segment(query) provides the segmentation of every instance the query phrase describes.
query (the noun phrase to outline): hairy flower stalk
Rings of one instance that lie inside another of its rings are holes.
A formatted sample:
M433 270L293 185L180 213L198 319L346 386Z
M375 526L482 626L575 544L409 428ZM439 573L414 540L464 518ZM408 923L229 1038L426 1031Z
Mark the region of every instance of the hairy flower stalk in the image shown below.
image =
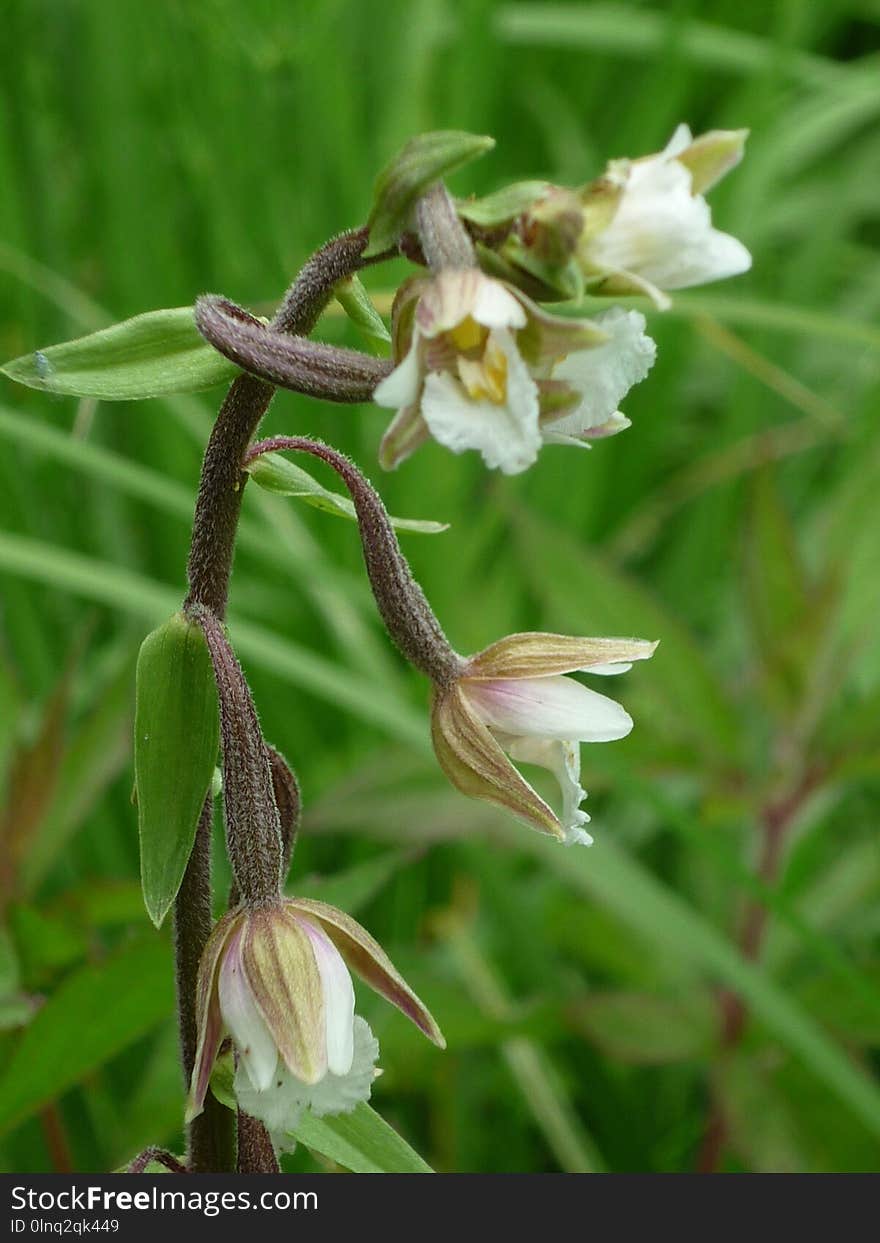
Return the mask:
M277 1147L290 1146L290 1135L305 1108L319 1114L346 1112L370 1096L379 1048L366 1023L354 1014L355 999L347 962L374 988L404 1012L439 1046L445 1044L436 1023L370 935L346 914L318 901L285 899L280 891L286 852L282 823L292 830L299 813L299 793L289 767L264 743L251 693L220 622L202 606L189 611L204 632L213 663L220 705L227 852L233 869L237 904L216 926L201 958L197 991L198 1046L192 1080L188 1119L198 1116L204 1106L210 1075L225 1032L233 1038L237 1060L235 1087L240 1114L264 1124ZM245 1157L265 1156L258 1133L245 1135ZM275 791L280 791L283 815L279 813Z
M244 454L275 393L272 384L244 374L234 381L216 419L203 461L187 569L189 588L186 605L202 605L220 620L225 615L238 519L247 475L241 470ZM209 934L212 906L210 864L212 803L207 800L175 907L174 919L177 998L184 1074L188 1082L192 1074L196 1048L195 996L198 964ZM311 332L337 285L364 265L363 253L370 238L364 227L331 239L309 259L288 291L271 325L276 331L304 336ZM188 1129L188 1168L200 1173L231 1168L233 1146L232 1127L227 1110L213 1101ZM256 1153L262 1147L256 1124L247 1126L254 1135L239 1136L239 1162L243 1148ZM268 1171L275 1165L268 1161L261 1168Z
M352 463L336 450L304 437L278 437L256 443L248 454L248 464L265 452L302 451L326 461L343 479L354 501L366 564L377 605L391 635L405 656L433 680L432 737L438 761L451 782L465 794L505 808L531 827L569 844L592 842L582 826L590 819L579 807L586 794L580 784L579 742L607 742L625 737L633 727L632 719L618 703L563 675L580 671L602 675L625 673L634 661L650 658L657 643L627 638L583 638L541 633L512 634L467 659L454 653L409 569L380 498ZM520 773L512 760L547 768L558 780L562 799L560 813L554 812Z

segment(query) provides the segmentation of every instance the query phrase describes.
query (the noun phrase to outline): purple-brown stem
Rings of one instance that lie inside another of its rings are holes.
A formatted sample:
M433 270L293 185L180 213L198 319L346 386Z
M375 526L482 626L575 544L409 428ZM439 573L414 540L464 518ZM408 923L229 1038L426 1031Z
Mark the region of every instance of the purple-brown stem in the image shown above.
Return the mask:
M220 620L225 616L237 526L246 476L241 469L245 453L275 392L271 384L244 374L234 381L220 410L206 448L195 511L187 571L189 587L186 606L202 606ZM196 973L211 927L212 901L210 868L212 807L209 799L203 811L194 846L176 902L174 918L177 994L183 1068L188 1086L194 1060ZM336 284L358 270L368 242L368 230L364 227L331 240L308 260L285 296L272 324L275 330L306 336L312 331ZM203 1112L190 1125L188 1139L189 1164L194 1171L221 1172L234 1169L233 1115L209 1094Z
M816 787L820 778L816 771L808 771L787 795L768 804L761 812L761 849L756 871L758 879L767 887L774 885L779 876L787 831L809 795ZM712 1173L716 1171L723 1155L728 1136L727 1121L719 1102L715 1101L712 1106L699 1149L695 1167L698 1173ZM720 1045L723 1054L737 1048L743 1037L748 1019L748 1010L742 997L726 988L719 993ZM768 923L769 913L766 904L759 900L752 900L746 906L741 922L737 943L743 956L751 961L756 961L760 955Z

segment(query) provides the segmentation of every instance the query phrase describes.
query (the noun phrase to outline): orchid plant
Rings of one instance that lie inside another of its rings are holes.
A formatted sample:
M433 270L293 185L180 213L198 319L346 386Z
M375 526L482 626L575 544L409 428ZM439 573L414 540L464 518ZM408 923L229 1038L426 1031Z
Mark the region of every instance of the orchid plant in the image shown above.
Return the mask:
M379 494L353 463L329 445L297 435L254 439L278 386L329 402L370 403L394 411L378 452L382 467L396 468L429 438L454 453L476 451L488 468L514 475L533 466L543 445L590 447L631 426L621 407L630 388L646 379L657 353L641 311L615 304L596 313L596 299L643 295L655 310L669 306L669 291L744 272L751 260L742 242L715 229L703 194L742 158L745 131L693 135L681 125L660 154L611 161L599 177L574 189L530 180L481 198L453 199L443 178L490 148L492 140L453 131L415 137L380 173L367 225L331 239L306 263L269 322L214 294L181 312L157 312L11 363L6 374L37 388L82 393L82 360L104 363L91 395L128 398L204 388L229 376L232 382L207 446L195 509L186 598L180 611L145 639L138 662L135 770L144 901L157 927L173 907L181 1057L188 1090L186 1155L148 1151L174 1172L276 1172L305 1114L334 1117L360 1107L371 1097L380 1049L366 1022L356 1014L350 969L401 1011L441 1050L445 1041L434 1019L369 933L344 912L317 900L284 895L300 817L300 792L291 766L263 737L257 710L223 624L244 487L294 470L282 453L316 456L337 473L349 497L327 492L300 469L300 491L357 520L367 576L389 638L432 685L430 728L439 767L461 794L486 801L566 845L589 845L579 745L622 739L634 725L625 707L570 675L618 675L655 652L654 640L533 633L509 634L468 658L455 651L409 568ZM227 912L213 927L210 849L218 751L226 846L234 879ZM358 277L364 269L402 255L419 269L395 292L390 336ZM391 358L311 340L322 315L335 298L371 343L391 340ZM550 770L560 787L555 811L518 769L521 764Z

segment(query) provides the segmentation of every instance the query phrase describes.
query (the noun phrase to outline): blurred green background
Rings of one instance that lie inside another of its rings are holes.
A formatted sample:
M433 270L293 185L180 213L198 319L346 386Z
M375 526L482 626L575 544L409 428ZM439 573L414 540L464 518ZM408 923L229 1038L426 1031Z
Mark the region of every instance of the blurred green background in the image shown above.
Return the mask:
M450 522L442 536L405 535L405 549L456 647L469 652L517 628L661 638L658 655L615 685L637 726L624 743L582 748L596 846L567 851L459 795L443 782L427 744L426 683L402 665L378 626L353 525L249 488L233 585L233 631L269 737L298 768L308 809L291 886L348 906L386 946L443 1026L450 1048L442 1055L371 994L361 1000L384 1051L373 1103L439 1171L876 1170L880 1121L880 866L876 830L880 769L880 552L880 335L878 1L556 4L437 0L153 0L148 4L71 0L5 0L0 97L0 355L4 360L151 308L187 304L209 289L256 307L273 302L314 246L366 217L374 174L399 144L419 129L457 127L495 135L497 150L452 181L459 194L538 176L575 184L598 173L608 157L656 151L676 126L752 128L745 163L711 196L715 222L743 239L755 255L749 276L677 297L671 313L648 312L660 359L624 405L634 428L587 454L550 446L530 472L510 480L430 444L392 475L380 476L375 453L388 413L278 396L265 428L319 434L355 456L396 514ZM181 1146L169 935L151 930L140 900L130 746L134 659L141 637L179 601L200 455L222 392L130 405L54 399L2 381L0 418L0 1166L16 1171L112 1169L149 1142ZM369 274L376 292L388 292L406 271L404 263ZM355 343L338 320L324 321L319 335ZM301 1149L290 1168L324 1168Z

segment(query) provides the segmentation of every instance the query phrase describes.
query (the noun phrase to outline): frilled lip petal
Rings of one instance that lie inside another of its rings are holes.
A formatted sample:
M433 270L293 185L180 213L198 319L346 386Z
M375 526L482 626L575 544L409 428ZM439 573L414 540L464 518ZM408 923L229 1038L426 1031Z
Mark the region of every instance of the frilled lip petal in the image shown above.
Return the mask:
M202 1111L213 1067L223 1037L223 1023L219 1002L217 986L218 966L226 944L241 916L240 912L226 914L217 924L208 939L199 965L196 992L197 1047L185 1118L187 1124Z
M338 909L315 899L296 898L287 900L286 906L298 916L319 924L350 968L378 993L404 1013L430 1040L441 1048L445 1048L445 1040L436 1022L425 1005L409 987L382 948L358 922Z
M612 699L591 690L571 678L555 675L550 677L465 681L462 690L481 718L491 730L514 736L589 742L614 741L627 735L632 728L632 719L622 706Z
M494 338L506 362L505 398L502 402L470 398L459 381L447 373L431 373L425 380L420 413L436 441L457 453L472 449L480 451L487 466L511 475L523 471L535 461L542 442L539 423L540 412L537 387L520 355L510 334L499 330Z
M307 1084L317 1083L327 1071L326 1017L322 979L310 936L295 917L282 906L253 911L248 918L242 943L242 958L247 980L263 1019L287 1067L295 1077Z
M534 829L561 840L565 837L560 822L551 809L511 763L501 746L469 702L459 684L450 689L436 694L432 712L432 740L439 763L454 786L467 796L490 802L510 812Z
M536 678L579 671L595 671L595 666L628 665L634 661L647 659L653 655L658 643L634 638L590 638L538 632L525 632L506 636L468 659L464 675L469 682L475 679L507 679Z

